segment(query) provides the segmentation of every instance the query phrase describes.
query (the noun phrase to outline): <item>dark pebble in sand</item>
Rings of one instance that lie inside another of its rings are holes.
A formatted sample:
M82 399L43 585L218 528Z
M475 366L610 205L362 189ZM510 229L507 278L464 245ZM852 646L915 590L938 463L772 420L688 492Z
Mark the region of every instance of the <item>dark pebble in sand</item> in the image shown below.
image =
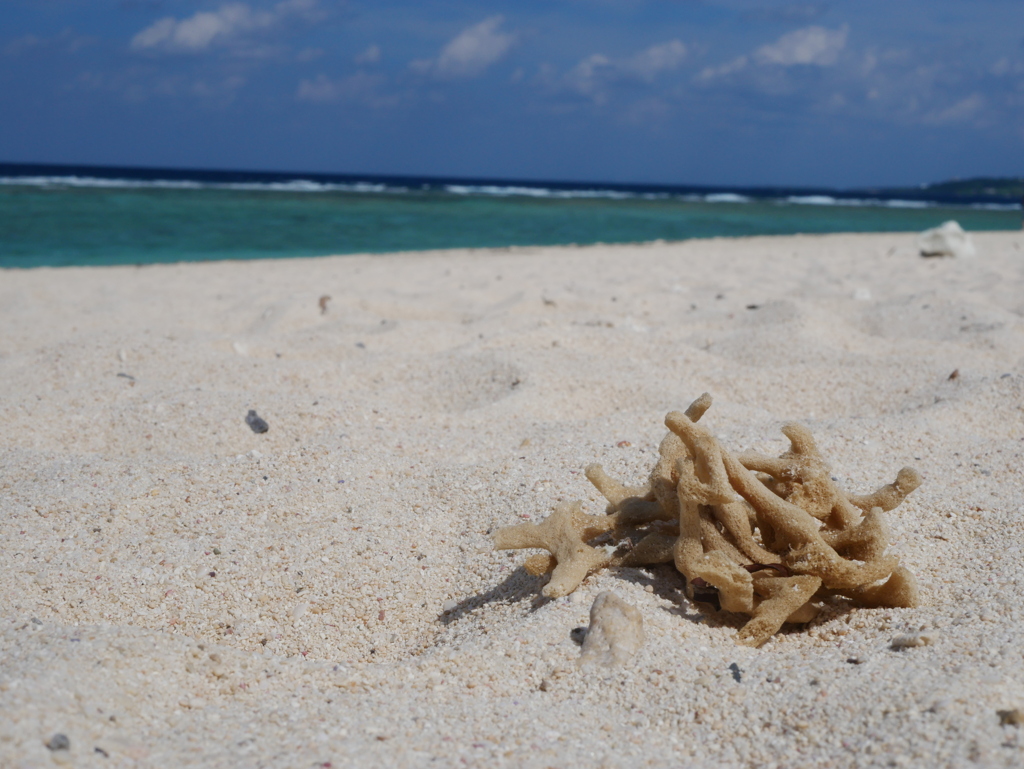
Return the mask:
M1010 709L1008 710L998 710L997 713L1001 726L1013 726L1018 727L1024 724L1024 713L1019 709Z
M254 433L266 433L269 429L268 423L257 414L255 410L250 409L245 419L246 422Z
M50 737L50 738L44 745L51 751L66 750L70 750L70 740L64 733L57 733Z

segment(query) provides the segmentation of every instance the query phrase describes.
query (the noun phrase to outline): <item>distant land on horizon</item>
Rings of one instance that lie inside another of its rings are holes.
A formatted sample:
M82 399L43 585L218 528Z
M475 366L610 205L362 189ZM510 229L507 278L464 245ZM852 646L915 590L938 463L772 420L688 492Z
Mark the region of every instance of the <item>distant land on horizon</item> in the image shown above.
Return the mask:
M953 197L972 197L985 196L1004 197L1017 201L1024 199L1024 177L1015 178L1009 177L1004 178L979 177L962 180L958 179L925 185L925 189Z
M322 181L381 181L399 184L422 184L426 186L463 184L478 185L502 185L525 187L547 187L555 189L600 189L634 191L662 191L670 193L738 192L752 197L827 194L848 198L867 197L973 203L1018 203L1024 199L1024 177L978 177L920 184L916 186L837 188L797 185L747 185L623 182L496 178L486 177L400 175L371 173L209 169L132 166L106 166L82 164L14 163L0 162L0 178L77 176L85 178L147 180L197 180L216 184L240 181L271 182L299 180Z

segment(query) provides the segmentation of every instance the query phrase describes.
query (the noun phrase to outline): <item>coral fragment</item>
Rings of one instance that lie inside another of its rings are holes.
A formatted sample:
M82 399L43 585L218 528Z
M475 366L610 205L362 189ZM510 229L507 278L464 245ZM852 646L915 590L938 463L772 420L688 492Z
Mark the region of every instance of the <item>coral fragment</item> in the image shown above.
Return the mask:
M553 598L571 593L592 572L608 566L637 566L672 562L686 578L689 596L705 612L711 606L751 617L738 633L738 642L760 647L786 623L806 623L815 617L822 601L838 595L861 607L915 607L919 599L916 581L895 555L888 553L889 538L884 514L894 509L921 484L921 475L911 468L900 469L895 481L865 495L849 495L837 485L808 428L791 422L781 428L791 447L777 458L751 453L732 455L699 421L712 403L706 392L684 412L670 412L664 421L670 431L659 446L659 458L644 487L628 487L609 476L598 464L586 467L586 476L608 502L605 515L585 515L580 502L561 503L544 522L502 528L493 536L497 549L540 548L549 552L527 559L526 570L535 575L552 572L542 594Z

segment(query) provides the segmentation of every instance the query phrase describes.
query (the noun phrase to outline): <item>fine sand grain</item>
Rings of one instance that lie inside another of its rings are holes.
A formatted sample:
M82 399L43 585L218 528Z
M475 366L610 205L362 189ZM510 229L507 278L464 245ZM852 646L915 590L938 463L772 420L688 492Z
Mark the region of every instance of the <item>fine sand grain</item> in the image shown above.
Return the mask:
M0 272L0 767L643 766L647 767L1024 766L1024 514L1024 235L974 234L979 256L972 261L920 258L912 234L763 238L624 246L466 251L237 263ZM702 617L683 596L681 576L671 566L601 571L564 599L541 599L543 581L521 568L528 552L493 552L489 531L546 516L556 502L581 499L588 514L605 507L581 471L592 461L630 484L645 480L665 430L662 419L707 390L716 398L706 424L730 450L778 454L788 446L779 425L795 419L809 426L844 489L862 494L890 481L904 464L920 469L925 484L888 517L894 550L922 584L918 609L850 610L835 601L808 628L785 630L758 650L735 643L745 616ZM615 665L577 665L593 599L607 589L641 613L644 645ZM252 409L270 428L260 434L245 419Z

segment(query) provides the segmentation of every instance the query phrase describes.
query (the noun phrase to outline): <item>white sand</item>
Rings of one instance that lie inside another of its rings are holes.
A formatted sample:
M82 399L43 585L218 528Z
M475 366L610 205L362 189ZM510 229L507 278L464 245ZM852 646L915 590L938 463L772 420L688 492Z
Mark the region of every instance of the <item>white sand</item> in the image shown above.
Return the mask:
M1024 473L1024 234L975 234L979 257L971 261L921 259L910 234L712 240L660 245L474 251L263 262L0 272L0 767L100 767L531 766L1024 766L1024 727L1001 725L996 711L1024 707ZM925 605L916 610L830 610L804 631L783 632L758 651L734 643L738 618L703 619L680 594L681 580L672 567L601 572L564 600L539 600L542 581L518 568L527 554L491 552L488 530L542 517L558 499L584 499L589 513L604 509L580 471L593 460L621 479L642 482L654 460L665 414L708 390L716 399L704 422L733 450L783 451L782 420L808 423L845 488L866 493L910 463L925 475L925 485L890 516L894 549L921 581ZM581 649L571 636L599 592L608 588L643 612L646 643L624 668L574 670ZM892 638L923 628L933 643L894 652ZM269 433L254 435L243 419L250 408L269 422ZM49 750L44 744L57 732L69 737L70 750Z

